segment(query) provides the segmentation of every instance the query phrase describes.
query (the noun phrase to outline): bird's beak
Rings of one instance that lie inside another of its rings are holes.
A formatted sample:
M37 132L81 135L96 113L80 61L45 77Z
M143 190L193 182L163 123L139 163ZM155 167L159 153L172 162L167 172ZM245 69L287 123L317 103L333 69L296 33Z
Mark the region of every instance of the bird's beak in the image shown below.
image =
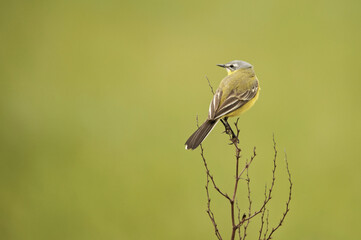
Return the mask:
M227 66L224 64L217 64L217 66L224 68Z

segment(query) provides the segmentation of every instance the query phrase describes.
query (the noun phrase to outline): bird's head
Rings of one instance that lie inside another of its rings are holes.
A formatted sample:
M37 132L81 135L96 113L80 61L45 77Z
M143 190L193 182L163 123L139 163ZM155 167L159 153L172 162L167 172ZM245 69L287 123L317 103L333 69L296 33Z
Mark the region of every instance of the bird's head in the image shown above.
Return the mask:
M244 61L239 60L235 60L225 64L217 64L217 66L225 68L227 70L228 74L229 75L237 71L237 70L250 68L254 67L249 63Z

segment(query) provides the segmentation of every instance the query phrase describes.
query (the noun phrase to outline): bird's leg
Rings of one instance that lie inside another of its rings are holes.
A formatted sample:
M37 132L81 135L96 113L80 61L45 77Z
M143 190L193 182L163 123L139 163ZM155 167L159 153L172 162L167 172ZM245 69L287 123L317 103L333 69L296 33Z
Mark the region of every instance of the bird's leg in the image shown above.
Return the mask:
M233 142L237 142L238 144L238 139L236 135L234 133L227 120L228 120L228 117L224 117L226 118L220 119L220 120L223 124L225 128L225 134L226 132L229 136L230 135L232 143Z
M220 120L223 124L225 128L225 133L229 135L231 135L231 133L233 138L233 134L232 134L233 132L227 120L227 118L223 118L225 119L220 119Z

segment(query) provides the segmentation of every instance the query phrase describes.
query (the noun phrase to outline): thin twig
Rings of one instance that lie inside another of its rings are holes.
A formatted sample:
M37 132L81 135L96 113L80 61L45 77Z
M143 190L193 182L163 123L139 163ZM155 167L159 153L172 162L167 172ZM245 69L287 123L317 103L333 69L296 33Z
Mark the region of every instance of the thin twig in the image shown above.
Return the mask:
M251 182L249 175L249 169L248 167L246 171L247 175L247 185L248 197L248 201L249 209L248 207L249 213L248 211L248 216L250 216L252 211L252 204L251 195L250 180ZM244 229L243 240L245 240L247 235L247 229L250 222L251 221L246 221L248 222L244 225Z
M261 224L259 232L259 238L257 239L262 240L261 238L263 230L264 223L264 219L266 208L266 206L262 211L261 220ZM267 184L265 187L264 196L266 200L267 198Z
M206 187L207 201L207 210L208 216L209 216L214 227L215 233L215 234L219 240L222 240L222 238L217 226L215 218L210 206L211 200L209 192L209 179L211 179L214 187L216 190L217 188L219 192L222 193L216 186L213 178L210 174L204 154L204 150L202 144L200 144L201 151L201 155L206 169L207 175L207 179L205 189ZM198 115L197 115L196 119L197 123L197 127L199 128Z
M267 239L267 240L271 239L273 233L283 224L284 220L285 219L287 215L290 210L289 206L292 198L292 190L293 184L292 180L291 175L288 164L287 155L285 151L285 159L286 167L288 175L289 184L290 184L289 190L289 194L288 199L286 202L286 207L285 212L284 212L280 221L276 227L272 229Z
M265 240L269 229L269 210L267 209L266 224L266 230L264 234L264 238Z
M257 239L262 240L261 238L263 230L264 222L264 217L266 208L264 208L262 212L261 219L261 224L259 232L259 238Z
M208 82L209 86L211 89L213 96L215 94L212 86L207 76L205 76Z
M239 117L234 124L236 128L236 132L237 141L232 142L235 148L236 153L235 158L236 156L236 176L233 195L231 202L230 200L231 208L231 213L232 229L231 240L235 239L235 234L237 230L238 229L239 229L241 225L240 223L243 222L247 218L242 218L236 225L234 210L234 204L236 197L238 186L239 181L244 172L248 169L250 165L253 161L256 155L256 150L255 146L253 150L253 154L251 157L250 161L246 163L243 169L239 173L239 160L241 156L240 155L241 150L238 145L239 141L239 135L240 129L239 131L238 125ZM244 237L245 239L246 232L245 233Z
M253 155L251 157L250 161L248 163L246 162L245 166L242 170L239 175L239 180L243 174L246 169L247 171L247 176L248 174L248 169L250 165L253 161L253 160L256 156L256 147L254 147L253 151Z
M275 184L277 163L276 165L278 151L277 151L275 138L273 134L273 146L274 152L271 184L269 188L265 187L264 199L263 203L259 209L252 213L252 207L251 192L249 172L249 167L256 156L256 148L254 147L252 156L248 162L247 160L241 171L240 168L241 149L239 146L239 135L240 131L238 127L238 119L234 124L236 128L236 139L233 139L234 136L230 133L229 134L232 140L232 144L235 148L235 176L234 189L231 196L224 192L217 186L213 176L210 172L204 153L204 150L202 144L200 146L202 159L206 170L207 180L205 188L206 188L207 200L207 213L213 225L215 234L219 240L223 240L217 225L214 214L211 209L211 201L209 189L209 182L211 181L213 186L216 191L230 202L231 212L232 231L231 232L231 240L234 240L237 231L240 240L245 240L247 235L247 229L251 219L262 213L261 218L261 225L259 233L259 240L270 240L275 231L283 224L285 218L289 211L289 207L292 195L292 188L293 184L291 178L291 174L288 166L287 155L285 155L285 159L289 182L290 183L288 199L286 203L286 209L278 225L272 229L267 237L269 226L269 210L267 209L267 205L272 198L272 194ZM248 215L244 214L241 218L241 211L238 205L237 196L237 192L239 185L239 181L246 171L247 176L246 181L247 181L248 201ZM215 93L206 75L209 85L213 94ZM244 229L243 238L241 232L241 225ZM237 217L235 212L237 206ZM197 117L197 127L198 125L198 115ZM267 217L265 215L267 210Z
M208 189L209 183L209 176L207 173L207 180L205 188L206 188L207 198L207 210L208 216L209 216L214 227L215 233L215 234L219 240L222 240L222 238L217 226L213 212L211 211L210 202L211 204L211 199L209 193L209 187Z
M235 148L236 153L235 155L236 161L236 165L235 180L233 196L231 200L230 199L231 209L231 213L232 229L231 240L232 240L235 238L235 234L238 228L236 222L235 215L234 210L235 212L234 205L234 204L236 197L238 186L239 181L242 174L239 174L239 164L240 154L241 150L238 145L239 140L238 137L239 132L238 125L238 118L237 120L235 123L235 124L237 131L237 136L236 134L237 140L232 142ZM243 169L242 173L243 173L245 169ZM231 135L230 133L230 137L232 138Z
M210 175L206 161L204 154L204 150L202 144L200 146L201 150L201 154L204 164L206 168L207 174L207 179L205 189L206 187L207 201L207 210L208 216L209 216L214 227L215 233L215 234L219 240L222 240L222 238L217 226L213 212L212 213L210 205L211 201L211 200L209 192L209 178L213 179L212 180L212 182L215 188L217 189L213 177L211 176ZM199 127L198 119L198 115L197 118L197 127Z
M242 220L236 227L240 227L243 223L253 218L259 214L262 213L263 210L271 199L272 198L272 194L273 188L275 184L275 175L277 164L276 166L277 154L276 144L274 136L273 137L273 141L274 147L273 145L274 151L273 165L272 174L272 180L271 185L268 191L268 195L265 199L262 206L255 212L250 216Z
M202 144L200 144L201 154L201 156L203 160L205 168L206 168L206 172L209 177L210 178L215 189L223 196L229 200L231 200L229 196L225 193L222 192L217 186L213 177L210 173L210 171L207 164L204 154L204 152ZM198 114L196 118L197 124L198 129L199 127L198 118Z
M204 150L203 149L202 144L200 145L201 153L201 154L206 171L207 174L211 180L214 188L224 197L230 201L231 201L231 198L227 195L229 194L224 193L219 189L221 188L218 188L216 184L213 176L212 176L208 167L208 165L205 158L204 154Z
M236 227L236 223L234 211L235 211L234 207L234 203L236 198L237 188L238 190L238 184L240 179L239 174L239 167L240 151L242 151L238 148L237 143L234 143L236 150L236 173L235 177L236 177L234 188L233 196L231 200L230 199L231 208L231 212L232 228L232 232L231 239L233 240L235 237L235 233L237 229Z
M241 219L241 215L240 217L241 213L238 203L238 200L236 200L236 204L238 215L238 220L240 223ZM239 227L238 229L238 233L239 239L243 239L241 237L241 231Z

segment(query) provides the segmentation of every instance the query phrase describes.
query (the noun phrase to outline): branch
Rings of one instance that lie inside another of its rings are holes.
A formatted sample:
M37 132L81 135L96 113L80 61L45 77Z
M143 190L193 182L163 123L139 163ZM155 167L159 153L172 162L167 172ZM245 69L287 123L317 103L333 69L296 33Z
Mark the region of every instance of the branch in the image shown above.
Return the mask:
M210 205L211 201L209 193L209 187L208 189L209 183L209 176L207 173L207 179L206 186L207 200L207 210L208 216L209 216L214 227L215 233L215 234L219 240L222 240L222 238L217 226L213 212L211 210Z
M237 212L238 214L237 213L238 218L238 222L242 221L241 220L241 211L238 204L238 201L236 201ZM239 227L238 229L238 233L239 239L242 239L241 235L241 231ZM246 216L244 214L242 218Z
M259 238L257 239L262 240L261 238L263 230L264 222L264 217L266 209L266 206L262 211L261 220L261 224L259 232ZM266 200L267 198L267 186L265 186L265 189L264 194Z
M269 211L267 208L266 226L266 230L264 234L264 238L265 240L268 232L269 222Z
M270 240L273 234L283 223L287 215L290 210L289 206L292 198L292 190L293 184L290 171L289 169L287 157L287 155L285 152L285 159L286 167L288 175L289 185L290 183L289 190L289 194L288 199L286 203L286 207L285 212L284 212L280 221L276 227L272 229L267 239L268 240Z
M206 169L207 177L208 175L211 180L213 185L213 186L221 195L230 201L231 201L231 199L228 195L228 194L222 192L217 186L215 182L214 178L210 173L210 169L209 171L208 166L204 155L204 151L202 145L202 143L200 146L201 150L201 154L203 161L204 165Z
M256 211L250 216L242 220L236 227L240 227L243 223L253 218L262 212L268 203L271 199L272 198L272 194L273 188L275 184L275 175L277 164L276 166L277 154L276 144L275 139L273 134L273 143L274 153L273 164L272 175L272 179L271 186L268 191L268 197L266 193L266 196L262 206L260 207L258 211Z
M208 84L211 89L212 94L214 95L214 91L212 86L207 76L205 76L208 82Z
M248 216L251 216L252 208L251 191L250 184L249 169L248 167L246 171L247 175L247 187L248 195L249 209ZM247 229L250 222L249 219L245 225L244 224L244 229L243 240L245 240L247 235Z
M239 135L240 131L238 127L238 123L239 119L238 118L234 124L236 129L236 138L231 132L227 132L230 136L231 140L230 144L234 146L235 152L235 176L234 189L231 196L221 190L217 185L210 171L204 154L204 150L202 144L200 146L201 152L200 152L206 172L207 180L205 188L207 196L207 209L206 211L212 223L215 234L219 240L223 240L217 225L214 214L211 209L211 200L209 188L209 184L211 180L214 189L221 195L229 201L231 210L231 220L232 224L231 235L231 240L234 240L237 232L240 240L245 240L247 236L247 230L250 223L250 220L261 214L261 223L259 233L258 240L271 240L274 232L278 230L283 223L287 215L290 210L289 206L292 198L292 189L293 185L287 159L287 155L285 155L286 168L290 185L289 190L289 196L286 205L286 209L277 225L273 228L271 230L269 234L269 211L267 205L272 198L272 195L276 180L277 158L278 154L274 134L273 137L273 147L274 151L271 184L269 188L265 187L264 200L262 204L257 210L252 213L252 207L251 192L249 172L249 168L257 154L256 153L256 147L254 147L252 156L249 161L246 161L244 167L240 170L241 149L239 146ZM248 198L248 213L243 215L241 219L241 211L238 205L237 197L237 193L239 185L239 181L245 172L246 175ZM213 89L207 77L206 78L213 93ZM241 232L241 226L243 226L243 238ZM198 125L198 116L197 118L197 127ZM237 215L235 212L237 209Z
M238 145L239 143L239 135L240 129L239 131L238 124L239 119L238 117L236 121L234 124L236 128L236 141L232 141L233 146L234 144L236 155L235 154L236 160L236 176L233 195L231 202L230 200L231 208L231 212L232 230L231 239L234 239L236 231L241 227L240 223L246 219L245 217L240 220L239 219L237 224L236 225L234 210L235 212L234 206L234 202L235 202L238 185L240 179L244 172L247 170L247 176L248 174L248 169L250 165L253 161L256 156L256 150L255 146L253 150L253 154L251 157L250 161L246 163L243 169L239 173L239 164L240 154L241 150ZM244 239L246 236L246 232L248 225L245 229L244 235ZM249 196L249 201L251 201L250 198ZM249 190L249 195L250 193L250 188ZM231 133L230 136L232 138ZM250 205L249 208L251 207Z

